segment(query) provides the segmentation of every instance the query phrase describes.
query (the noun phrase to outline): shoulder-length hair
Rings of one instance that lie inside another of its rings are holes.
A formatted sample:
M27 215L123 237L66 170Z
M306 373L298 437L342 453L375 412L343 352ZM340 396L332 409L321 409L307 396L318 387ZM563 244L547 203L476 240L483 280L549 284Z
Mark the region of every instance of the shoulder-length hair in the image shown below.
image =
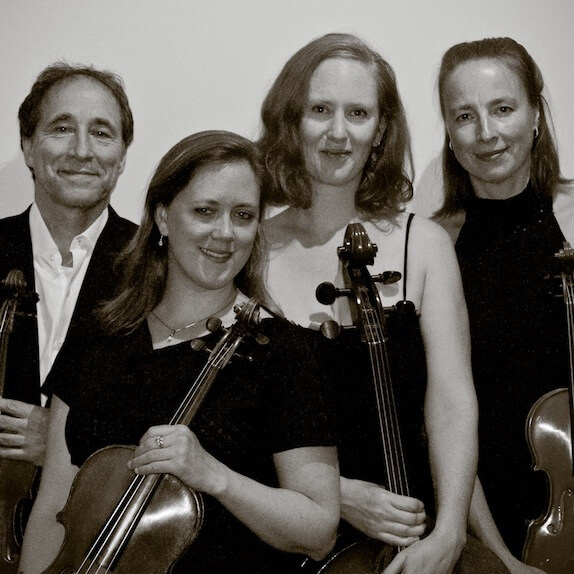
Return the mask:
M99 314L105 328L112 333L128 333L136 329L161 300L165 292L168 266L168 238L164 237L160 246L161 235L154 218L156 210L160 205L168 206L188 184L202 167L213 164L225 164L247 160L260 182L260 162L255 144L242 136L227 131L204 131L186 137L169 150L160 161L149 184L141 224L134 238L119 257L118 264L125 270L117 297L103 305ZM267 303L267 295L261 278L263 259L260 235L258 231L250 258L235 279L236 286L247 295L255 297ZM260 217L264 209L260 203Z
M438 89L441 113L445 121L445 95L446 85L452 72L460 65L469 61L483 59L497 59L504 67L513 72L525 88L530 105L539 112L538 136L534 140L531 155L530 182L535 192L551 197L557 183L566 181L561 175L558 153L551 125L550 110L543 94L544 83L541 71L525 48L510 37L500 37L456 44L446 51L442 59L438 79ZM464 210L469 197L474 195L469 175L456 158L454 153L449 147L449 137L445 126L445 138L442 152L444 189L445 197L443 207L437 212L437 216L445 216Z
M311 184L304 164L300 128L312 75L322 61L333 58L347 58L356 60L372 68L378 86L378 106L381 120L385 122L385 132L381 142L365 165L363 175L355 200L357 208L367 215L380 216L393 214L397 212L401 203L412 197L413 162L405 111L398 90L394 71L386 61L363 41L351 34L331 33L315 39L295 53L286 63L264 100L261 113L263 127L259 145L264 167L263 191L270 203L285 204L301 208L309 208L312 203Z

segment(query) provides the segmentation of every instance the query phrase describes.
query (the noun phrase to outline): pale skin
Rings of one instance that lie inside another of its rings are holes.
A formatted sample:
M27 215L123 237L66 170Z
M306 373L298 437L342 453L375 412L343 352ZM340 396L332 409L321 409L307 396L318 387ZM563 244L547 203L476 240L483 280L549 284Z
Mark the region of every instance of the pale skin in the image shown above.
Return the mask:
M34 199L47 226L62 256L62 265L72 265L70 245L74 237L89 228L107 206L118 178L125 166L126 147L122 139L121 113L119 105L109 90L97 81L79 76L55 84L45 95L42 102L40 118L33 136L21 142L27 166L34 172ZM29 462L42 467L45 454L45 439L49 413L46 408L0 397L0 457Z
M397 495L380 485L341 477L342 517L365 534L391 544L407 546L385 570L385 574L451 573L465 544L467 516L477 464L477 407L470 366L470 349L466 310L456 258L448 235L436 225L419 217L413 221L409 243L408 296L421 314L421 327L426 347L428 378L425 405L425 417L438 511L435 530L422 540L426 518L422 501ZM377 109L377 89L371 68L357 61L339 58L322 61L311 78L308 100L301 124L301 135L306 167L311 180L312 206L306 210L290 208L265 221L264 228L270 251L267 281L271 295L288 318L305 327L317 328L324 320L333 319L345 326L351 323L349 304L343 297L330 307L322 306L315 298L315 288L326 280L342 286L341 266L336 254L348 223L361 220L378 252L372 274L394 269L402 272L406 214L400 214L392 221L371 221L357 212L354 200L365 162L384 133L385 124ZM392 305L402 298L402 282L380 289L383 305Z

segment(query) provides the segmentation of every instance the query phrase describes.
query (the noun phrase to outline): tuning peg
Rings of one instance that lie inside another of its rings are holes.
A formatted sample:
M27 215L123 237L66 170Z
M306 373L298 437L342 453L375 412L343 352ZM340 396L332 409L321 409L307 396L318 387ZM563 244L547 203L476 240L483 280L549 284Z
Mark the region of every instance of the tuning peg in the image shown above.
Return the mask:
M343 296L349 296L351 293L350 289L344 288L339 289L335 287L332 283L328 282L324 282L319 285L316 289L316 297L319 302L325 305L331 305L338 297Z
M341 327L336 321L332 320L327 320L322 323L320 327L320 332L321 330L322 335L328 339L334 339L338 337L341 331Z
M197 352L204 350L211 352L206 346L206 342L200 339L194 339L190 341L190 345L192 349L193 350Z
M394 283L401 279L402 275L399 271L386 271L382 273L372 276L372 280L386 285Z
M222 329L222 322L220 318L215 316L209 318L206 323L206 327L210 332L214 333Z

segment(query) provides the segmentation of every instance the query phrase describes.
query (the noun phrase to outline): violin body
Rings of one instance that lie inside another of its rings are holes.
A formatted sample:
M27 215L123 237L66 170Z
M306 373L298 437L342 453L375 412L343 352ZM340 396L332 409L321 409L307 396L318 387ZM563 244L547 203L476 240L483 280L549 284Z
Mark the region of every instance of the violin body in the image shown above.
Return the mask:
M181 481L170 475L163 475L160 482L131 535L130 541L113 567L100 566L98 559L90 562L89 551L100 530L114 510L135 476L127 467L127 463L133 456L134 448L127 446L111 446L100 450L89 457L76 476L67 502L58 519L66 528L66 537L58 556L43 574L83 574L112 571L116 574L132 574L139 572L149 574L166 574L194 540L200 530L203 514L203 505L201 496L185 486Z
M17 574L21 547L25 525L32 505L35 492L35 483L39 472L36 466L27 462L0 458L0 574ZM27 285L22 271L13 268L8 274L6 278L0 282L0 292L4 297L0 310L0 397L3 397L8 353L9 338L12 331L16 316L20 315L18 309L19 303L23 300L37 301L39 295L26 289Z
M33 464L21 461L0 459L0 550L1 554L0 565L0 574L16 574L18 570L18 564L25 526L33 501L33 486L36 475L37 469Z
M557 389L546 394L534 404L528 416L526 430L528 442L532 452L536 470L542 470L547 474L549 481L549 503L544 515L534 520L529 524L523 558L525 563L543 570L549 574L561 574L574 573L574 481L572 453L572 431L568 389Z

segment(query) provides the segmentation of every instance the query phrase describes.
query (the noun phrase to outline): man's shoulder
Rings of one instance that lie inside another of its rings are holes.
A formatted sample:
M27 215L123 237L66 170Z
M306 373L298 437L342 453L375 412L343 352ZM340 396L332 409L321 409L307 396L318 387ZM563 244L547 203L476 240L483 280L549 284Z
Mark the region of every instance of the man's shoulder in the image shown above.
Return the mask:
M107 236L111 241L119 243L128 243L137 231L138 227L134 222L122 217L110 206L109 209L109 216L108 221L104 229L103 235Z
M29 229L29 215L30 207L23 212L15 215L5 217L0 219L0 232L3 233L10 230L20 230L25 231Z

